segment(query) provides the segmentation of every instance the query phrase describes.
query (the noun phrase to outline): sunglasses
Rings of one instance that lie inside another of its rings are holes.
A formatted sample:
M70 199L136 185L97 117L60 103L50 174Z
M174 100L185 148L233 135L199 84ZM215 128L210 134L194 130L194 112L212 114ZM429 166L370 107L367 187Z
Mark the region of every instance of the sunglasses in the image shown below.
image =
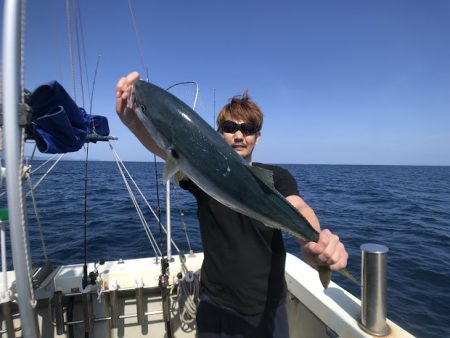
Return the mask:
M222 132L229 133L236 133L239 129L242 133L242 134L247 136L256 134L259 130L259 128L253 123L249 123L249 122L238 124L234 122L229 120L224 120L220 125L220 129Z

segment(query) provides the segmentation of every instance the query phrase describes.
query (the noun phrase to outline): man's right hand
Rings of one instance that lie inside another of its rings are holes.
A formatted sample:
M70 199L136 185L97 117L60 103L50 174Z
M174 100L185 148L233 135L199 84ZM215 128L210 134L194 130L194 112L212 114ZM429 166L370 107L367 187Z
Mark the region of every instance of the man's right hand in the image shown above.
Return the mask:
M127 106L127 102L129 97L131 87L133 86L134 82L140 78L139 72L131 72L126 77L122 77L117 83L115 92L116 100L116 112L121 120L134 134L145 147L156 155L165 160L166 156L164 150L160 148L138 117L134 109Z
M140 122L135 113L134 110L127 107L127 101L129 96L130 90L135 81L140 78L139 72L130 72L126 77L122 77L117 83L115 92L116 100L116 111L123 123L131 129L135 128L135 124Z

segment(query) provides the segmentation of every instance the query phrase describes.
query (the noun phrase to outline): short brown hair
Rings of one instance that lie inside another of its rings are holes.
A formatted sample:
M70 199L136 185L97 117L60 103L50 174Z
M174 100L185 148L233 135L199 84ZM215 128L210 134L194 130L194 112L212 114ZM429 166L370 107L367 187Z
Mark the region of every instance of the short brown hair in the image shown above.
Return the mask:
M218 116L216 122L220 132L220 126L222 122L228 119L242 120L247 122L251 122L258 126L258 130L261 130L263 122L263 114L260 108L255 102L251 100L248 94L247 88L242 95L238 95L231 98L229 103L224 106L221 110Z

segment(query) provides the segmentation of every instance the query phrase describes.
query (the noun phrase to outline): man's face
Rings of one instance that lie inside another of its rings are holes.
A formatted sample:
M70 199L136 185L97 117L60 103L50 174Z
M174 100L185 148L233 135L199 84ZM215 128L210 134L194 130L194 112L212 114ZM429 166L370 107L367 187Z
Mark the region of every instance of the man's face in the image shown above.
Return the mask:
M243 157L246 161L251 162L252 153L256 144L258 143L260 135L260 130L255 133L251 134L242 131L242 127L234 132L225 130L221 131L223 136L225 140L239 155ZM246 123L246 121L240 120L235 120L230 118L226 120L239 124Z

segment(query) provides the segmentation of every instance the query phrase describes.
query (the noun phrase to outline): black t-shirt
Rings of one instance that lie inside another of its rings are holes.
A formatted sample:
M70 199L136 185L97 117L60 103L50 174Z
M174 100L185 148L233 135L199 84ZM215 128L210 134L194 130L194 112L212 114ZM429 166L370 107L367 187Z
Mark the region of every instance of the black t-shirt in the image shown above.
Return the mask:
M184 180L179 183L182 188L191 192L197 200L198 210L197 210L204 252L204 259L201 274L202 287L206 290L211 298L218 303L232 308L244 314L255 314L263 312L266 305L277 304L286 294L286 285L284 276L285 260L286 254L282 237L281 231L264 226L262 223L234 211L218 202L205 193L190 180ZM284 196L299 195L296 182L290 173L285 169L275 166L257 163L252 164L273 171L274 184L276 189Z

